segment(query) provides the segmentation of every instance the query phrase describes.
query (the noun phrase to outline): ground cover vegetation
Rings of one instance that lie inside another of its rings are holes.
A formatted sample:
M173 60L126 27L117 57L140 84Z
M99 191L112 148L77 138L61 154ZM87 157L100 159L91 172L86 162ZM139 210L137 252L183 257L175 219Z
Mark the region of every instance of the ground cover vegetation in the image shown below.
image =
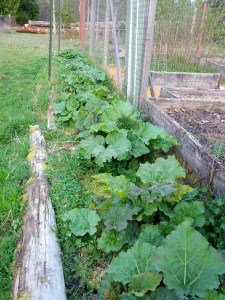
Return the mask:
M59 59L64 88L54 109L58 122L62 125L61 132L67 133L66 138L72 138L73 151L55 152L50 157L48 174L51 184L51 195L56 211L59 238L61 244L68 296L71 299L224 299L224 281L223 276L225 265L222 255L224 248L222 234L224 223L224 200L218 199L207 207L206 199L211 198L205 193L200 193L185 184L185 172L170 150L177 145L177 141L164 130L149 123L144 116L116 91L106 74L99 68L83 53L73 50L62 52ZM221 215L220 220L214 221L214 215ZM54 135L48 137L49 142L54 139ZM217 231L210 231L216 225Z
M26 159L29 149L29 124L42 124L45 120L45 113L47 108L49 84L46 79L47 71L47 61L45 58L45 53L37 47L37 40L29 35L9 34L0 36L1 41L0 56L0 158L0 261L0 299L9 299L12 282L13 263L14 253L22 222L22 218L26 203L23 194L26 186L26 182L29 177L29 168ZM28 39L30 40L29 46L24 47Z

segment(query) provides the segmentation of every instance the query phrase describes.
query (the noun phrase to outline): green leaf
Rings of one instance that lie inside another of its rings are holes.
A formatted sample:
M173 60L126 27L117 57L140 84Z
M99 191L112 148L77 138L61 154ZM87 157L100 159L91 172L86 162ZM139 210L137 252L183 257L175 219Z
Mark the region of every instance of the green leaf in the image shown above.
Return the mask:
M138 221L142 221L144 216L152 216L158 209L158 203L151 203L145 202L141 200L138 199L133 201L136 206L141 208L141 211L135 219Z
M140 157L145 154L149 153L149 149L146 147L144 142L143 142L139 139L134 137L130 137L129 139L131 143L132 147L131 151L130 149L130 154L134 156L136 158Z
M104 149L105 140L103 136L97 135L99 136L92 136L80 142L77 148L78 153L84 157L86 159L90 159L98 154L99 152L104 150L105 148Z
M100 188L101 192L103 190L110 195L110 194L119 196L121 199L125 199L126 198L128 193L128 189L131 183L130 182L126 177L122 175L120 176L112 176L111 174L107 173L103 173L95 176L94 175L94 180L95 178L97 184L97 188ZM98 192L98 189L95 191Z
M115 131L111 133L110 132L106 138L106 143L110 146L106 149L112 153L113 157L119 160L126 160L129 156L129 151L130 151L132 147L130 142L127 137L127 131L122 129L122 130Z
M166 288L162 287L161 287L157 289L147 297L143 299L148 300L183 300L184 298L177 295L177 294L174 290L170 290Z
M141 164L139 169L137 172L137 176L140 177L141 181L144 183L154 184L159 183L173 183L179 178L184 178L185 176L185 170L181 167L179 163L174 156L170 156L166 159L162 158L158 158L153 165L147 162L145 164Z
M97 226L100 220L100 218L98 214L94 211L86 208L74 208L74 209L70 211L63 216L63 220L65 221L69 221L69 228L74 235L79 236L83 236L87 233L91 234L89 235L93 235L95 234L97 230Z
M201 234L191 227L191 221L187 220L178 226L175 231L174 231L166 237L164 244L157 249L156 257L154 261L154 265L158 271L163 272L164 278L164 282L169 289L174 289L181 295L187 295L189 294L193 296L204 297L207 290L211 290L217 288L219 285L219 280L218 275L224 274L225 264L217 250L209 246L208 242Z
M154 259L155 255L156 247L152 245L145 243L136 243L134 247L130 249L126 252L121 252L118 257L113 260L108 269L108 273L110 274L113 281L121 282L125 285L131 281L136 274L148 272L154 272L155 268L152 263Z
M139 297L143 297L148 291L154 291L160 283L162 279L162 275L160 274L148 272L144 272L146 273L140 273L134 276L131 281L129 286L132 293Z
M207 293L204 299L207 300L225 300L225 295L220 293L216 293L218 292L214 290L212 291L207 292Z
M57 115L62 113L63 111L66 107L66 103L67 102L63 101L59 103L54 105L53 112L53 113Z
M141 123L137 131L135 132L137 137L141 139L144 143L148 145L150 140L153 140L159 138L166 138L167 134L167 132L162 128L155 126L150 123L146 122L146 123Z
M138 239L141 242L143 242L151 244L155 246L158 246L162 244L163 238L160 232L158 225L155 225L145 224L141 226L141 232Z
M112 252L114 251L118 251L126 244L133 246L137 239L140 232L139 226L138 226L136 222L129 222L127 228L124 230L119 232L117 231L112 230L108 231L104 230L103 229L101 238L98 239L98 248L102 250L106 253Z
M195 202L182 202L176 205L173 216L172 215L171 222L176 225L177 225L190 218L194 220L193 226L198 227L202 227L205 223L205 210L203 202L193 201Z
M118 251L122 248L125 243L125 241L123 233L115 231L107 231L103 230L102 235L100 239L98 239L98 248L102 250L106 253L108 253L114 251Z
M127 226L128 225L128 221L130 221L133 219L133 215L136 215L140 210L140 208L134 207L132 207L128 204L122 205L124 204L115 204L111 206L110 206L108 210L108 211L103 214L104 224L105 225L107 230L113 230L120 231L124 230Z

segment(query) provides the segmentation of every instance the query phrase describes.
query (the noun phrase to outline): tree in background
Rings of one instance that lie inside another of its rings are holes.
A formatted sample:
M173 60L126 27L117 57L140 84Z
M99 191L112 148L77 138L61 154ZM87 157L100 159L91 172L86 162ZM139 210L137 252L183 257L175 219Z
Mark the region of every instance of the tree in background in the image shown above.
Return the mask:
M20 4L20 0L0 0L0 15L12 15L12 16L16 15L18 8Z
M207 31L212 33L211 34L214 42L219 43L224 45L225 43L225 0L210 0L209 3L207 18Z
M20 0L20 4L16 15L16 22L22 25L28 22L29 18L30 19L34 20L39 14L39 6L36 0Z

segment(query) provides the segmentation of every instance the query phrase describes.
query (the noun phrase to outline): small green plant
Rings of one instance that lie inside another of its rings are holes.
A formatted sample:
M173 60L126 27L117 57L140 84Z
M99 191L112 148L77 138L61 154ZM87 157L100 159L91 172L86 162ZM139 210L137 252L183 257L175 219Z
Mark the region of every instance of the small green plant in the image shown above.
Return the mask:
M217 141L214 146L213 151L213 152L219 160L225 161L225 142L223 141Z

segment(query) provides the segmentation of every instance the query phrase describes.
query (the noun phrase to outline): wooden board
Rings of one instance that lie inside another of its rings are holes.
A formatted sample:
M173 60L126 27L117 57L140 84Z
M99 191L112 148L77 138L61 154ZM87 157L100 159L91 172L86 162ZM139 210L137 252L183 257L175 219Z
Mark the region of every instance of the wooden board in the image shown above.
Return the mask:
M154 86L162 86L166 88L176 87L202 89L217 89L219 88L220 80L220 74L208 73L195 73L167 72L151 72L152 80Z
M142 112L146 115L148 115L151 122L156 125L163 127L172 135L177 139L180 145L176 149L178 153L182 158L183 161L187 164L189 169L196 175L203 184L207 186L211 186L215 194L225 195L225 165L219 162L215 156L207 152L205 148L186 130L182 127L173 119L157 105L157 101L152 101L148 99L144 99L140 104L140 108Z
M32 171L32 177L26 191L27 207L24 217L24 223L18 245L16 255L15 262L14 279L11 299L16 300L22 299L43 300L65 300L65 286L62 266L60 254L60 250L55 233L56 227L54 212L49 196L48 183L45 174L45 162L46 156L45 141L41 133L39 126L32 126L30 134L31 150L29 156L29 160Z

